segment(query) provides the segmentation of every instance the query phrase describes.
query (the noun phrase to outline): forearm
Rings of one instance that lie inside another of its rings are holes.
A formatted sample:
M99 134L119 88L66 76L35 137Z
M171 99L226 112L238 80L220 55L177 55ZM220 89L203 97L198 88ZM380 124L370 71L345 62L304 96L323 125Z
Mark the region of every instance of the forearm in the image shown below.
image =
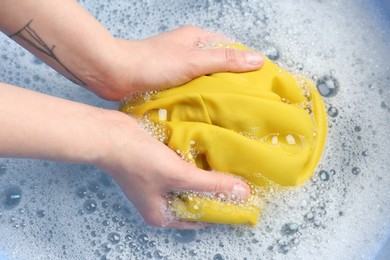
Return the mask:
M68 162L97 164L105 155L109 146L109 135L106 129L111 122L107 122L107 120L113 121L114 119L109 111L74 102L53 97L5 84L0 83L0 157L18 157L54 160Z
M111 73L109 63L114 54L111 50L115 50L115 38L92 16L74 0L0 0L0 29L6 34L58 71L76 83L82 85L100 95L104 95L105 87L97 88L96 87L105 75Z

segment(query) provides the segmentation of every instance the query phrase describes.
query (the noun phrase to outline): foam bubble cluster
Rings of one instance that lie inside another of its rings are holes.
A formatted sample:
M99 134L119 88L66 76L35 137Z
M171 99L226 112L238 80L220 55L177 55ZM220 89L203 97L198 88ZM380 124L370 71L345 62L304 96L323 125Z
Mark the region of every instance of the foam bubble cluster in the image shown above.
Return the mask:
M79 1L116 36L132 39L140 39L187 24L192 24L224 33L251 47L262 51L271 59L290 72L312 78L325 101L329 122L329 135L322 161L311 180L301 187L284 189L271 187L264 194L265 209L256 228L218 225L195 231L181 231L148 227L112 179L100 170L88 165L74 165L28 160L0 159L0 258L11 259L264 259L334 259L372 259L390 232L390 167L388 161L390 157L390 81L389 38L390 26L382 7L375 1L364 0L296 1L251 0L175 1L169 2L152 0L130 1ZM103 101L87 91L72 84L1 34L0 39L0 80L6 82L49 94L107 108L117 108L117 104Z

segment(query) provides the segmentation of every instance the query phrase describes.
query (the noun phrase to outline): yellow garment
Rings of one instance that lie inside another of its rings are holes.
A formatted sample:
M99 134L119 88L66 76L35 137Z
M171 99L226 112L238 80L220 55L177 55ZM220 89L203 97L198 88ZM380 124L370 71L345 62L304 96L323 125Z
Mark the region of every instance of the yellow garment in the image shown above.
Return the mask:
M247 224L255 225L258 221L260 210L256 196L251 196L250 201L242 204L235 204L232 202L226 202L221 200L206 198L196 195L186 195L176 196L171 203L173 210L180 219L191 221L196 221L212 223L227 224Z
M312 81L291 75L267 59L262 68L256 71L243 73L219 73L200 77L179 87L165 90L135 99L131 99L123 103L120 110L138 117L145 118L156 124L160 136L163 128L163 141L172 149L181 153L187 160L203 169L235 174L258 186L263 186L270 182L285 186L293 186L301 184L310 178L320 158L325 143L327 128L326 115L323 102ZM241 205L193 196L191 202L185 194L173 200L172 207L177 216L186 220L234 224L245 223L256 224L260 209L253 202ZM251 200L256 200L252 195Z

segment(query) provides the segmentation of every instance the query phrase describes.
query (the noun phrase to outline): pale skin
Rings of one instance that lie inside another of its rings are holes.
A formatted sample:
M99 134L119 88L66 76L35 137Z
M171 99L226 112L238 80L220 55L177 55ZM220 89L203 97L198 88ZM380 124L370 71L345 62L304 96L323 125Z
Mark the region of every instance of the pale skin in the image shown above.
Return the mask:
M145 132L133 118L118 111L102 109L34 92L4 83L0 83L0 156L44 159L75 163L86 163L96 165L112 176L149 225L176 228L195 228L204 227L203 223L187 222L170 217L167 213L167 196L170 192L190 191L222 193L244 199L249 196L249 187L245 182L229 175L201 170L181 159L177 154ZM138 92L161 89L180 85L202 75L222 71L242 72L259 69L263 63L262 55L255 52L230 49L207 49L198 47L229 41L228 37L191 26L187 26L143 40L128 40L115 38L100 23L74 0L0 0L0 30L6 34L68 78L107 100L117 100Z

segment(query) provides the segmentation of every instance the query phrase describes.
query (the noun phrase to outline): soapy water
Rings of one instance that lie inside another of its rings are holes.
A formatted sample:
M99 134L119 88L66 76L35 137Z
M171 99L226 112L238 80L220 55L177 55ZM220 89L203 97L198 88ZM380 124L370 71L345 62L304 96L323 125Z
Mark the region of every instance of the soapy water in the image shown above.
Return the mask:
M328 114L329 130L326 148L321 162L311 180L301 187L282 189L268 189L259 224L254 228L239 226L218 225L196 231L161 229L148 227L111 178L97 168L87 165L73 165L34 160L0 159L0 259L7 259L373 259L390 232L390 166L388 160L390 156L390 60L389 17L383 12L382 3L368 0L292 1L251 0L241 1L172 1L168 4L163 1L84 1L79 1L117 36L133 39L140 39L186 24L192 24L222 32L251 47L262 51L278 64L293 73L311 77L324 97ZM116 109L118 104L101 100L85 90L72 84L4 36L0 36L0 80L6 82L53 95L102 107Z

